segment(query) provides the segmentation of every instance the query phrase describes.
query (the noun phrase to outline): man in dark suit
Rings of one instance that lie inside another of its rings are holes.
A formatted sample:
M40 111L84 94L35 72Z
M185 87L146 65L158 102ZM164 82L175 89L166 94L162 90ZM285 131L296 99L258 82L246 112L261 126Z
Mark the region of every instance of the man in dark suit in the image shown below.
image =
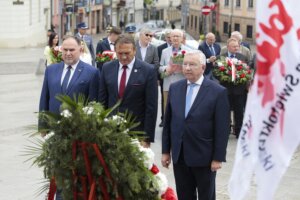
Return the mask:
M49 111L57 114L60 113L60 108L61 102L56 99L56 95L67 95L72 98L76 98L80 95L84 95L89 101L98 100L99 78L99 71L95 68L90 65L79 60L82 49L81 45L81 41L78 37L69 36L65 38L64 37L61 49L62 49L62 55L64 62L59 63L51 65L46 68L42 90L40 99L39 110L40 112L45 111ZM42 133L43 136L46 133L42 130L48 127L46 123L41 117L39 120L39 129ZM56 199L62 199L60 191L58 190Z
M150 142L154 142L157 111L157 101L158 97L157 84L157 76L155 67L135 57L136 51L135 42L133 37L127 34L123 35L120 35L115 44L115 49L118 59L104 64L102 70L100 80L100 86L99 99L102 104L107 108L113 107L121 99L121 103L116 111L123 112L127 111L136 117L136 122L140 123L138 127L133 130L144 131L147 138L142 142L143 146L148 147L150 146Z
M216 41L215 36L213 33L210 32L206 34L206 40L204 41L199 45L198 49L203 52L206 57L206 68L204 74L206 76L211 79L213 79L212 71L214 62L215 62L216 58L220 53L221 49L220 45L214 42Z
M86 44L90 52L90 54L92 58L92 63L94 67L95 64L95 51L93 45L92 37L91 36L86 34L88 27L85 22L84 22L77 24L78 33L74 36L81 38Z
M172 45L171 38L171 30L169 29L168 28L165 32L165 39L166 43L162 44L157 47L158 53L159 61L160 63L162 51ZM164 103L163 86L163 77L162 79L159 70L158 73L158 79L160 87L161 97L161 123L158 125L161 127L163 127L164 108Z
M115 46L115 42L121 33L121 29L117 27L111 27L109 30L108 36L107 38L103 38L103 40L100 40L97 45L96 50L96 54L101 54L105 51L115 51L114 44ZM101 72L103 63L97 63L97 67Z
M162 165L167 168L171 162L171 154L173 161L173 165L177 194L179 200L196 200L198 195L199 200L215 200L215 183L216 171L222 167L222 162L225 162L227 145L229 132L229 106L226 89L203 75L205 64L205 57L203 53L197 50L192 50L191 52L187 52L184 58L183 65L183 73L186 79L181 80L172 84L170 88L165 117L165 121L162 138Z
M234 120L234 133L237 139L239 135L242 125L247 96L247 89L248 85L246 84L241 85L237 85L225 83L220 83L228 89L228 95L230 106L233 111ZM220 55L226 57L234 59L240 60L248 64L248 60L247 59L243 54L239 53L240 46L239 41L234 38L229 38L227 42L227 47L228 51L224 54Z

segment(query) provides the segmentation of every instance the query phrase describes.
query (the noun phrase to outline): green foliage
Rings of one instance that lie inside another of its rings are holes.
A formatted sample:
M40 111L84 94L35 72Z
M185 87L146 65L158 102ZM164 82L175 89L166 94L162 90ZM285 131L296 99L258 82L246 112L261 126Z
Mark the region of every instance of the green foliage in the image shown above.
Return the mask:
M75 160L72 159L72 148L73 142L85 142L98 145L99 149L103 156L115 185L111 182L105 174L104 169L97 158L95 151L91 148L87 148L89 158L91 165L92 176L97 180L102 176L104 180L111 199L117 199L117 193L127 200L153 200L158 199L158 185L154 176L144 165L143 161L145 157L144 153L139 150L138 146L132 143L132 137L142 133L129 131L133 128L137 126L132 117L126 113L124 114L111 115L114 108L105 110L101 104L93 102L87 104L83 98L78 98L77 102L73 101L69 96L61 96L57 98L62 102L62 111L60 115L56 115L52 113L44 112L39 114L47 121L48 133L45 137L44 141L38 140L34 144L34 146L27 149L29 154L34 155L33 163L44 169L44 177L49 180L54 176L57 186L63 190L63 198L66 200L73 199L72 193L74 185L80 192L82 187L80 181L73 180L73 175L74 169L80 176L87 176L83 153L78 145L77 150L77 155ZM96 190L97 198L101 199L101 190L98 185Z
M151 0L144 0L144 3L148 5L152 5L153 1Z

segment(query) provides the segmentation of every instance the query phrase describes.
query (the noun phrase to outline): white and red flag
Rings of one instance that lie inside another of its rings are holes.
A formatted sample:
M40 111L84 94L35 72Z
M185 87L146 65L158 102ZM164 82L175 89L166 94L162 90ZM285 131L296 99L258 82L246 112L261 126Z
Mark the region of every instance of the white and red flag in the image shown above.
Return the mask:
M256 25L257 69L253 84L249 92L244 119L243 125L238 142L233 170L229 182L229 193L232 200L240 200L245 198L249 188L253 176L257 186L257 200L270 200L274 198L274 194L277 188L281 178L287 169L293 154L300 142L299 118L300 112L299 100L300 96L300 7L299 0L258 0L256 7L257 14L256 19L257 27Z

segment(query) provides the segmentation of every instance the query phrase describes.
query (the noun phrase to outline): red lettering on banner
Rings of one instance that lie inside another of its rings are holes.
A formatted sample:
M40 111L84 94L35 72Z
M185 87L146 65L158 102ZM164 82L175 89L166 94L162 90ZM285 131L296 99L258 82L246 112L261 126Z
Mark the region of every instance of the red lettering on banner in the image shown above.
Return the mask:
M258 88L258 92L263 94L262 104L263 106L268 102L273 100L275 95L274 86L271 81L271 77L270 72L272 67L276 60L280 58L280 49L283 44L283 35L287 34L290 31L293 24L292 18L289 16L284 7L284 6L280 0L274 0L270 3L269 8L276 6L278 7L278 13L271 15L269 21L270 27L268 27L262 23L258 23L262 31L271 38L273 39L274 44L267 41L262 42L262 44L257 46L257 50L260 55L264 58L263 60L257 59L257 64ZM280 71L284 77L285 68L284 64L280 62ZM277 28L276 22L280 22L282 27L283 28ZM256 36L260 36L259 34Z
M298 29L297 32L297 37L299 41L300 39L300 29Z

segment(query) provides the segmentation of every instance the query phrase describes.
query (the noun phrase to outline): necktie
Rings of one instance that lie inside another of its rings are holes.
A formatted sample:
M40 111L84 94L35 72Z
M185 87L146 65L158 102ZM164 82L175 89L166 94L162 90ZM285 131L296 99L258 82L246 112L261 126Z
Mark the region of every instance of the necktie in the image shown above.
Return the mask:
M186 96L186 100L185 111L185 117L187 117L187 116L192 104L192 99L194 87L197 85L195 83L191 83L190 85L189 83L189 90Z
M215 56L215 52L213 46L211 46L213 45L209 46L209 48L211 52L212 56Z
M70 77L71 71L72 66L68 66L67 69L68 69L63 80L62 85L62 92L65 93L66 93Z
M235 56L236 55L232 54L231 53L230 58L234 58Z
M123 68L123 70L120 81L119 90L119 98L122 98L123 96L126 84L126 74L127 66L125 65L121 67Z

